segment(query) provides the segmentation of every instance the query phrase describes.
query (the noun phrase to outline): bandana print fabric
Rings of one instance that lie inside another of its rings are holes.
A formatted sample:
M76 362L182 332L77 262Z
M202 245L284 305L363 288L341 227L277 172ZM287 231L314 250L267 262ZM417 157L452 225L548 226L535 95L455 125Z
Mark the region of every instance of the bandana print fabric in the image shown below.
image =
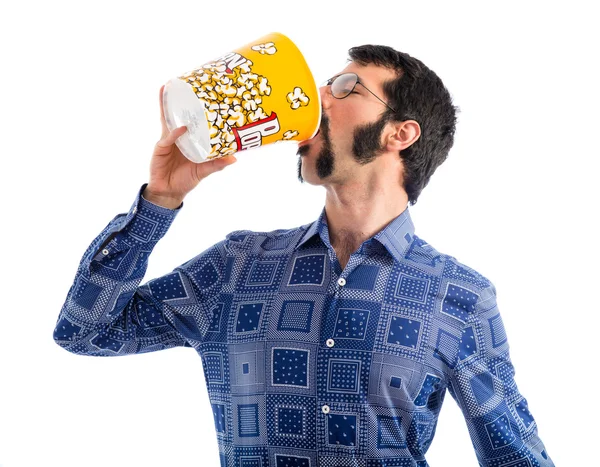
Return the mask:
M343 271L330 243L325 209L315 222L298 228L268 232L236 231L164 276L141 284L153 246L164 236L182 207L172 210L152 204L142 197L143 185L128 213L117 215L93 241L84 254L53 331L56 343L71 353L90 356L124 356L184 346L194 349L202 360L222 467L427 467L425 455L432 441L447 389L462 410L480 466L497 467L548 467L554 465L538 434L537 426L526 400L517 387L506 334L496 300L496 288L485 276L434 248L416 235L408 208L353 253Z

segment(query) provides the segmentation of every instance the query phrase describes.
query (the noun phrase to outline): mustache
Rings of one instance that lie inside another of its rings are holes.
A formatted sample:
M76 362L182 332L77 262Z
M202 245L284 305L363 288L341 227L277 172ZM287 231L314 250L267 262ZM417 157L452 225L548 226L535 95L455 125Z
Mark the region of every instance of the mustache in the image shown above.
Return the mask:
M302 156L306 154L310 149L310 146L308 145L300 147L297 148L297 154L298 156Z
M323 134L324 138L325 137L326 141L328 141L329 133L329 119L325 113L322 109L321 116L321 120L319 129Z

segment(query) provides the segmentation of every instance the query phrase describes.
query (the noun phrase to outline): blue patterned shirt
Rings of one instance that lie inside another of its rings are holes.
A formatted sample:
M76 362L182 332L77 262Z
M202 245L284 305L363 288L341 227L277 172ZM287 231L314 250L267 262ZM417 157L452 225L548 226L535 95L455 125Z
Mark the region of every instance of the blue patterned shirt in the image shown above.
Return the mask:
M94 356L117 356L156 351L178 346L193 347L201 358L212 410L222 467L389 467L428 466L424 456L432 441L446 388L461 408L480 466L498 467L554 466L537 433L536 423L516 385L504 326L497 306L495 287L486 277L448 255L439 252L415 234L408 208L354 252L343 270L330 243L325 209L317 221L295 229L266 232L237 231L166 275L141 285L150 253L168 229L183 205L173 211L153 204L142 197L143 185L128 213L117 215L92 242L83 256L53 332L56 343L72 353Z

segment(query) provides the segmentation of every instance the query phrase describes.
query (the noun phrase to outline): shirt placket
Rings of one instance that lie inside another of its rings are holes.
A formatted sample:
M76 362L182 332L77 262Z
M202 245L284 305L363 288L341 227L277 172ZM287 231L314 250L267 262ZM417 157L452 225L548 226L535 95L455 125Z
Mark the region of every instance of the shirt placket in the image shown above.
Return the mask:
M346 297L347 293L346 289L348 278L356 268L364 259L361 248L350 256L349 260L345 268L342 270L340 265L333 250L329 250L331 277L327 290L328 297L321 321L320 338L317 354L317 362L327 362L331 355L332 351L336 349L336 343L334 333L338 310L340 300ZM317 402L320 407L317 416L317 423L320 424L325 434L325 443L327 443L327 417L331 410L327 392L327 384L316 386L324 389L317 389ZM334 323L328 329L327 323Z

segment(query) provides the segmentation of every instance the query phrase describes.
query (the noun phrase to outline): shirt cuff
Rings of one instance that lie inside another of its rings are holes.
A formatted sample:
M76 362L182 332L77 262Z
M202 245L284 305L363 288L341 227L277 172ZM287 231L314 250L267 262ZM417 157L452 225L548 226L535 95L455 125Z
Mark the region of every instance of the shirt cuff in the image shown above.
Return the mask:
M127 213L117 215L106 228L102 235L101 248L94 253L93 259L98 260L111 254L124 251L134 247L142 247L150 250L166 233L182 207L183 203L176 209L171 209L159 206L147 200L141 195L148 184L146 183L139 189L135 200Z
M163 237L180 211L183 203L176 209L170 209L155 204L145 199L142 195L142 193L148 184L144 183L141 187L136 198L124 220L123 233L127 234L127 240L131 240L131 243L151 243L156 242Z
M139 192L141 197L141 200L146 203L148 203L157 208L164 209L171 211L177 211L181 209L183 205L183 200L182 203L176 208L172 209L163 207L149 201L144 197L143 196L143 192L145 188L148 184L147 183L142 186L142 187Z

